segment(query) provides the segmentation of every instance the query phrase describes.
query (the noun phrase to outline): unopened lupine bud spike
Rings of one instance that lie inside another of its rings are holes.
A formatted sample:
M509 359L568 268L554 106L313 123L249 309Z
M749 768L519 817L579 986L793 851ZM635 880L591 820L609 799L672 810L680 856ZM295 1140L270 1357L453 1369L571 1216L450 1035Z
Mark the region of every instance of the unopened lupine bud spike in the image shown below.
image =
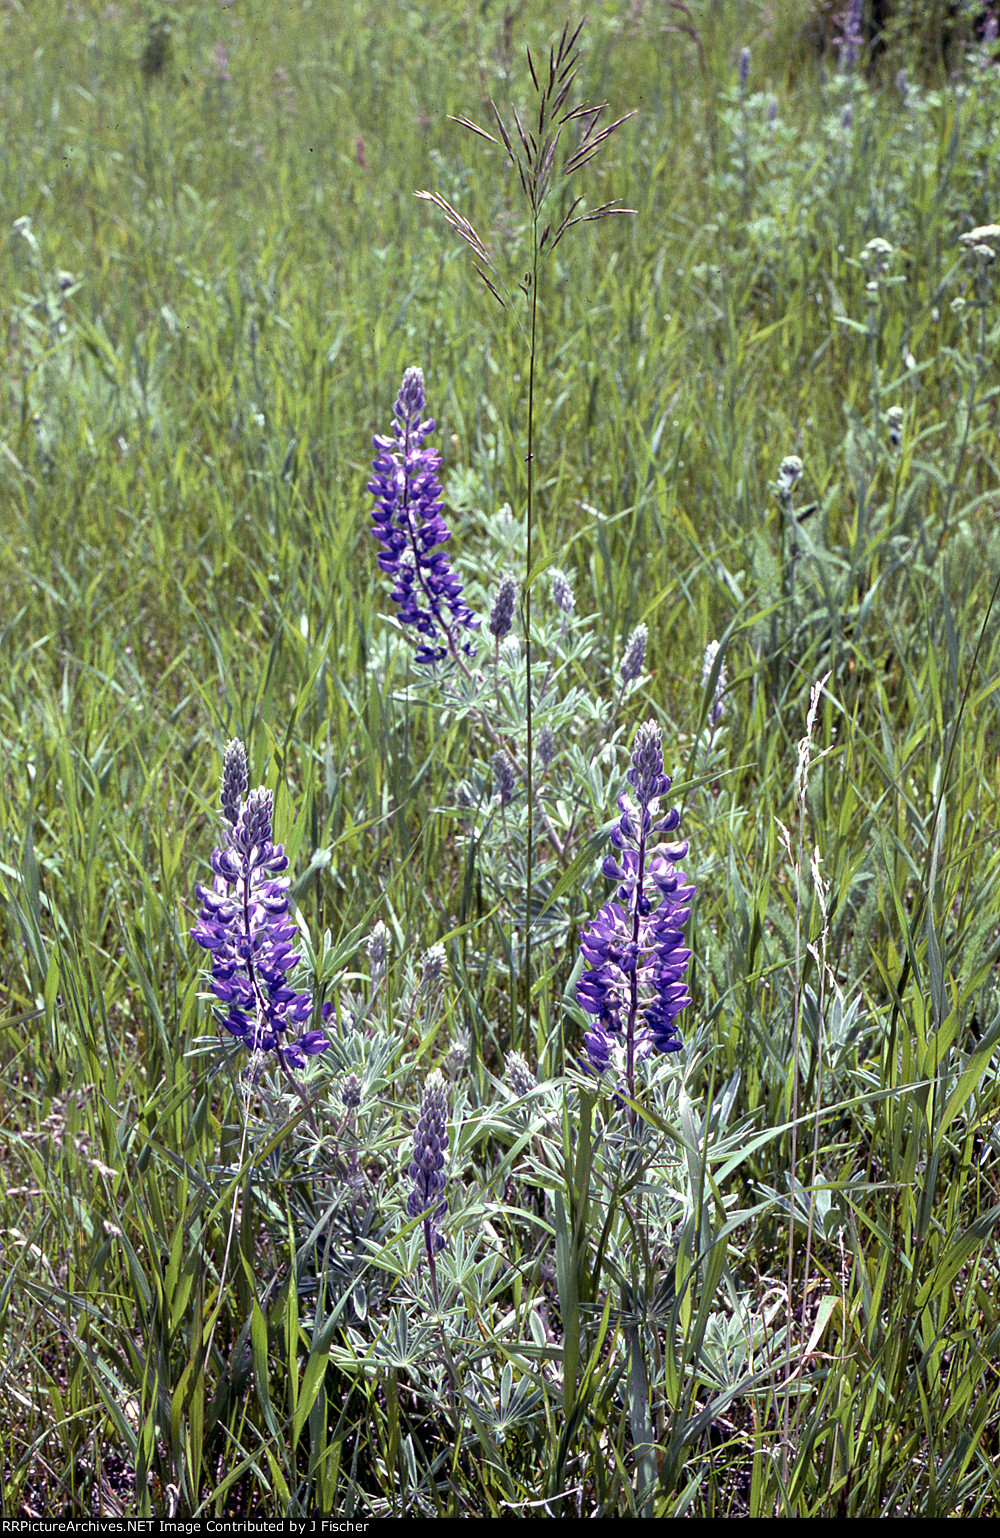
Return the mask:
M447 1203L443 1198L446 1182L444 1171L448 1149L447 1120L448 1113L447 1090L441 1071L435 1070L426 1081L413 1144L413 1158L409 1168L409 1176L413 1183L407 1203L409 1217L424 1219L433 1249L438 1251L444 1247L444 1237L439 1231L439 1222L447 1214Z
M506 1055L505 1064L505 1076L510 1087L516 1097L521 1098L537 1088L538 1084L537 1078L531 1071L525 1058L519 1052L513 1051Z
M518 593L518 580L512 573L506 573L501 581L489 616L488 629L498 643L502 641L511 630L514 608Z
M574 609L575 599L570 581L564 572L559 569L551 569L551 595L554 606L567 615Z
M234 828L238 822L241 804L247 793L248 785L248 766L246 748L240 739L233 739L227 743L224 757L220 799L223 819Z
M648 627L642 622L632 632L626 644L621 663L620 672L623 683L632 682L640 676L644 668L648 638Z
M500 749L491 756L490 764L494 779L495 789L501 803L501 807L505 807L513 797L516 783L516 773L513 762L505 750Z
M385 962L387 950L387 930L383 921L379 920L374 926L366 943L366 954L373 969L380 969Z

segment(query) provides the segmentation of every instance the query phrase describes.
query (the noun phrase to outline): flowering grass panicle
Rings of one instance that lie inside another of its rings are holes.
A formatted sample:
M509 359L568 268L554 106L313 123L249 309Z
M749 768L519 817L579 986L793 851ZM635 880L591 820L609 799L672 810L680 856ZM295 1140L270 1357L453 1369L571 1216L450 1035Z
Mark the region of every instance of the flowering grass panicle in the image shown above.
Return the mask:
M616 1047L624 1049L626 1078L630 1093L634 1092L634 1063L654 1052L672 1053L682 1046L675 1020L689 1000L684 974L692 952L684 946L683 928L695 890L673 866L687 854L688 843L664 844L656 836L675 831L680 822L677 809L661 812L660 801L672 784L664 772L660 729L652 720L638 729L627 779L632 791L624 790L617 800L621 816L610 836L614 851L603 860L602 873L619 884L613 900L604 905L580 946L588 966L577 986L577 1000L595 1022L584 1040L591 1068L600 1073L609 1067Z
M463 632L477 629L480 621L463 600L463 588L441 547L452 537L441 513L440 454L424 446L424 439L435 429L434 419L421 420L425 405L424 376L418 367L406 369L394 409L392 435L376 435L373 440L377 452L368 488L375 498L372 531L384 548L378 558L381 569L396 581L391 594L403 623L413 627L419 637L415 661L430 666L461 653L472 654L475 646Z
M262 787L248 793L247 751L241 742L233 739L226 747L220 797L225 843L212 852L213 887L195 887L202 906L198 925L192 931L192 938L211 954L212 992L224 1008L216 1012L220 1023L252 1053L275 1051L284 1067L303 1067L306 1058L322 1051L329 1044L322 1030L307 1031L289 1043L286 1032L307 1022L314 1012L311 992L296 990L289 980L301 958L292 950L297 927L289 915L288 879L280 875L289 865L282 846L272 843L273 794ZM324 1019L332 1012L329 1003L323 1010Z

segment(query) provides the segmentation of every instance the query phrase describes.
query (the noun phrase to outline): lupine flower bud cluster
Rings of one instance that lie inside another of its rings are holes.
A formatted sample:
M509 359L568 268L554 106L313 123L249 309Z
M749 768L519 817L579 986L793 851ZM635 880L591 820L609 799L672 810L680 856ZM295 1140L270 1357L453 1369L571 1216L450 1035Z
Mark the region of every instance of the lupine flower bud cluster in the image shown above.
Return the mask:
M490 756L490 765L493 773L495 789L503 809L507 806L513 797L516 783L516 773L513 762L505 750L500 749Z
M391 595L399 607L400 620L414 629L419 637L415 661L430 666L462 651L471 654L474 645L461 632L478 628L479 620L462 598L463 589L441 547L451 536L441 512L441 487L437 475L441 455L422 445L435 426L433 419L421 420L425 404L424 381L420 368L407 368L394 409L392 436L375 435L373 441L377 454L368 488L375 498L372 532L384 547L378 565L396 582Z
M387 951L387 930L383 920L378 920L374 926L366 942L365 951L373 972L380 971L385 963Z
M577 986L577 1000L595 1023L584 1039L591 1068L600 1073L609 1067L616 1044L624 1047L629 1077L634 1059L679 1050L682 1044L674 1021L689 1000L684 975L692 952L684 946L683 928L695 890L673 866L687 854L688 843L664 844L657 837L679 827L678 810L661 811L660 801L672 783L663 770L661 731L653 720L638 729L627 779L631 789L617 798L621 816L610 836L614 851L603 860L602 873L619 884L613 901L606 903L580 945L587 967Z
M447 957L444 945L439 943L432 946L424 953L421 964L421 984L424 989L428 990L441 982L445 975L447 964Z
M212 992L224 1007L217 1012L221 1024L251 1052L275 1051L286 1066L303 1067L307 1058L320 1052L329 1044L322 1030L306 1031L291 1043L287 1039L288 1028L306 1023L313 1013L313 997L308 991L299 992L288 982L300 959L291 946L298 930L289 915L288 879L280 875L289 865L282 846L272 843L272 793L261 787L248 793L247 750L235 739L226 747L220 801L226 842L212 852L213 887L195 887L202 906L198 925L192 931L192 938L211 954ZM322 1014L327 1019L333 1007L327 1003Z
M447 1091L443 1075L437 1070L426 1080L418 1124L414 1135L413 1156L409 1171L413 1186L407 1201L407 1212L411 1218L423 1217L430 1252L441 1251L446 1241L438 1228L439 1221L447 1214L447 1203L443 1198L446 1182L444 1170L448 1148L447 1123Z
M575 599L569 579L564 572L559 569L553 569L550 574L551 578L551 592L552 600L556 608L567 615L571 612L575 604Z
M537 742L537 755L544 769L548 769L556 756L557 748L554 736L550 728L544 727L539 734Z
M517 578L511 573L507 573L501 580L489 617L488 628L498 643L504 639L511 630L514 608L518 592Z
M641 675L644 666L648 639L648 627L644 624L639 624L633 631L627 641L620 668L622 681L626 684L635 680Z
M887 410L886 417L890 445L894 449L898 449L902 441L904 421L904 407L895 404Z
M782 506L787 508L791 506L792 493L803 473L803 461L798 455L788 455L783 458L779 467L776 483L778 499Z
M726 670L724 663L720 666L713 694L712 703L709 708L708 717L709 726L713 732L721 720L724 712L724 696L727 684ZM703 673L703 687L707 689L719 650L719 641L713 640L707 644L704 656Z
M505 1057L505 1076L514 1095L518 1098L522 1098L538 1087L538 1080L531 1071L525 1058L519 1053L511 1050Z

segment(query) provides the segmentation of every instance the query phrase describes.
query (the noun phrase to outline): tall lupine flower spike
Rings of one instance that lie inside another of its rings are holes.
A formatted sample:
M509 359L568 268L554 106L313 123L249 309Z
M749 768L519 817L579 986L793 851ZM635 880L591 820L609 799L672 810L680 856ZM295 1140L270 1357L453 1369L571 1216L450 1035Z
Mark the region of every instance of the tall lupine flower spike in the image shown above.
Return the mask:
M425 402L423 374L418 367L407 368L395 405L391 436L377 435L372 439L377 452L368 489L375 498L372 532L385 548L378 558L380 567L396 581L391 596L399 608L401 622L414 628L419 638L415 661L430 665L461 653L472 654L474 646L461 632L478 628L480 622L462 598L463 589L441 547L452 537L441 513L441 487L437 475L441 455L423 444L436 425L432 419L421 420Z
M627 781L630 787L617 798L621 816L610 836L615 852L607 854L602 867L604 875L619 883L613 900L605 905L580 944L587 967L577 986L577 1000L595 1023L584 1039L590 1066L600 1074L610 1066L616 1047L624 1050L626 1084L634 1099L634 1062L655 1052L676 1052L682 1045L674 1020L690 1000L684 976L692 952L684 946L683 927L689 916L694 889L673 866L688 853L688 843L660 844L657 836L674 831L680 823L677 809L661 812L660 802L672 783L663 770L661 731L652 720L637 730Z
M285 1038L289 1028L307 1023L314 1009L310 992L298 992L288 980L301 959L291 949L297 927L289 916L288 879L280 875L289 865L282 846L272 843L272 793L261 787L248 793L247 750L235 739L226 748L220 796L225 843L212 854L213 888L195 887L202 905L199 923L192 931L192 938L211 954L212 992L223 1007L216 1012L219 1022L251 1052L275 1052L284 1067L303 1068L306 1058L324 1050L328 1043L322 1030L306 1031L291 1043ZM328 1018L333 1006L325 1005L322 1017Z
M413 1183L407 1202L407 1213L412 1218L423 1218L425 1244L431 1273L432 1289L437 1303L437 1290L435 1257L445 1246L445 1238L438 1225L449 1209L443 1197L446 1181L444 1170L448 1148L447 1121L448 1110L446 1085L441 1072L436 1069L426 1081L413 1146L413 1158L409 1168L409 1176Z

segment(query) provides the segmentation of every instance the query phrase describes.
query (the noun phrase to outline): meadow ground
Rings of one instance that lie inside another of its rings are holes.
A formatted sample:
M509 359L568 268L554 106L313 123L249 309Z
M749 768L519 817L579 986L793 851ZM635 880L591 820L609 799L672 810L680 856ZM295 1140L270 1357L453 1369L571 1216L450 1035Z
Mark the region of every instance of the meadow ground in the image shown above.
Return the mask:
M0 8L0 265L5 357L0 397L0 1472L3 1515L978 1516L1000 1510L1000 1195L998 758L1000 72L995 5L900 4L876 47L867 5L597 2L574 46L553 4L382 3L8 0Z

